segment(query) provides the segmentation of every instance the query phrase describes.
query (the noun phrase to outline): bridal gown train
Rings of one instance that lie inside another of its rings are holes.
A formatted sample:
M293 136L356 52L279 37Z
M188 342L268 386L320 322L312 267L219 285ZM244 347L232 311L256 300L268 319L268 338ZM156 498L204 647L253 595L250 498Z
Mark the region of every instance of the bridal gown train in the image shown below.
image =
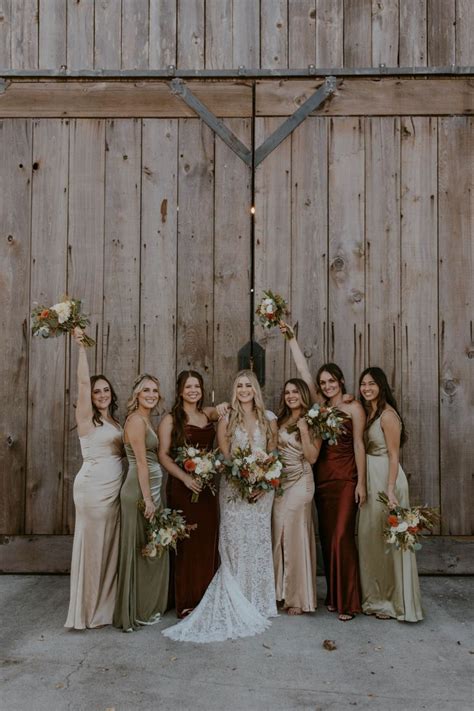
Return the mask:
M220 487L220 508L219 549L221 564L200 603L189 616L163 631L164 635L174 640L204 643L255 635L264 631L271 623L267 618L277 616L271 537L271 515L274 493L269 491L255 503L251 504L241 499L231 500L236 492L226 480L222 479ZM266 436L261 427L257 424L250 444L253 450L266 448ZM234 433L231 450L246 446L250 443L246 431L239 427ZM266 413L269 420L275 416L271 413Z

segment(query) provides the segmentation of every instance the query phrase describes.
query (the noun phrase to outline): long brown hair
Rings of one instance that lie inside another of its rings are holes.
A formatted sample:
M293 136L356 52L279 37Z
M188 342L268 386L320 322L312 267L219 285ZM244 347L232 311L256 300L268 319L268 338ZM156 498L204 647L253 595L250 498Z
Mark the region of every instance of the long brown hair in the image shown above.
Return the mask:
M201 397L197 404L197 408L201 413L204 397L204 384L203 379L200 373L194 370L182 370L177 377L175 401L171 410L171 415L173 419L172 442L172 448L175 449L180 446L184 446L186 441L185 426L188 420L188 416L184 409L182 396L186 383L189 378L194 378L198 380L201 390Z
M296 386L302 402L303 415L310 409L312 403L309 388L305 381L299 378L291 378L286 381L282 390L277 419L278 428L290 417L292 412L285 401L285 391L287 386L291 384Z
M100 379L106 382L110 390L111 397L111 401L108 409L108 413L112 420L113 420L118 424L120 423L115 414L118 408L118 402L116 393L108 378L101 374L95 374L90 377L91 391L91 396L95 385ZM92 419L94 426L103 426L103 421L100 412L93 402L91 397L91 402L93 414Z
M326 363L321 366L318 371L316 377L316 383L319 390L322 393L320 385L320 378L323 372L328 372L331 376L337 380L341 388L342 395L346 393L346 388L343 373L341 369L337 364L333 363Z
M400 442L401 447L407 440L407 435L403 419L398 408L397 403L389 384L386 375L382 369L376 366L372 366L365 369L361 374L359 380L359 393L363 378L367 375L371 376L379 389L379 393L375 413L369 417L371 411L369 403L365 401L364 397L360 394L361 401L368 415L365 428L367 430L376 419L380 417L387 403L396 412L400 420L401 425Z

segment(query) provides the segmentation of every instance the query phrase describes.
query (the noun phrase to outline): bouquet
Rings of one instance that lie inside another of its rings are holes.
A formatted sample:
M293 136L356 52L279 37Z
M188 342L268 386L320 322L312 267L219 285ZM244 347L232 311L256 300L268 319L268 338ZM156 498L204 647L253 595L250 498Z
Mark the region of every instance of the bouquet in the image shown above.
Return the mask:
M406 508L400 506L390 507L388 496L383 492L378 492L377 500L387 508L388 514L385 528L384 529L384 538L387 544L394 546L399 550L404 551L415 551L421 548L419 540L423 530L430 531L439 522L440 517L437 509L421 506Z
M305 415L304 417L315 436L324 440L327 440L329 445L337 444L338 438L341 434L343 430L344 415L337 408L315 403ZM297 431L297 424L288 426L287 430L289 433Z
M216 491L214 476L222 465L220 456L217 449L209 451L185 444L187 445L178 448L175 461L188 473L197 481L201 484L202 489L207 488L215 495ZM192 492L191 502L196 503L200 497L198 493Z
M248 445L244 448L237 448L233 453L233 459L226 463L226 478L234 488L237 494L251 503L251 496L254 492L275 490L276 495L281 495L283 491L282 486L282 464L276 452L269 454L262 450L252 451Z
M190 532L197 528L197 524L187 524L181 510L173 510L165 508L150 519L145 519L145 531L147 542L141 551L142 557L161 557L165 550L172 548L176 553L177 549L177 541L190 538ZM137 505L140 511L145 511L145 504L143 500L139 500Z
M55 304L49 308L42 305L34 304L34 308L31 314L31 326L33 335L45 338L56 337L63 333L71 333L77 326L84 330L86 326L90 324L89 318L81 312L81 300L65 297L63 301ZM95 341L83 333L82 340L83 344L87 347L95 346Z
M256 310L256 314L259 318L260 324L265 328L270 329L278 325L283 318L289 314L289 311L287 303L283 297L278 294L273 293L270 289L263 291L263 297ZM287 337L290 339L291 335L287 333Z

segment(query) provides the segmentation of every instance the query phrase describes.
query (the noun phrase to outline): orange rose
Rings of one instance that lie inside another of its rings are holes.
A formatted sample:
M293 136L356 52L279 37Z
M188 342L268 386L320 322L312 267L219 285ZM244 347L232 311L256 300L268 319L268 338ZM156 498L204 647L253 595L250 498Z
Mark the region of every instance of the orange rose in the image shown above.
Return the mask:
M272 479L271 481L270 479L270 484L275 488L279 487L280 481L279 479Z
M242 478L248 479L250 474L251 473L247 470L242 470L241 473Z
M196 463L192 460L185 460L184 465L184 467L185 471L189 472L193 472L196 468Z
M49 315L49 310L47 309L45 309L40 313L39 318L42 319L46 319Z
M410 534L414 534L418 533L419 529L419 527L417 526L410 526L412 527L408 527L408 529L407 529Z
M390 515L387 520L388 520L389 525L394 527L398 525L398 517L394 515Z

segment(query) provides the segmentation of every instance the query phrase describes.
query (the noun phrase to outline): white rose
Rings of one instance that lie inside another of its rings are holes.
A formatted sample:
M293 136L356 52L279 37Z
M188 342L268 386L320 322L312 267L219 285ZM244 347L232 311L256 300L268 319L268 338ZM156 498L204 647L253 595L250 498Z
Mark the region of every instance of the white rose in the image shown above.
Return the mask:
M274 308L273 304L271 304L266 306L265 310L267 314L273 314L274 310Z
M308 416L312 418L316 417L318 415L318 411L314 409L312 409L307 412Z
M172 540L172 535L168 529L160 529L159 532L160 537L160 541L163 546L166 546L170 544Z
M62 324L66 322L69 318L71 314L71 301L66 301L64 302L58 303L52 306L52 310L54 310L57 314L59 323Z
M270 298L265 298L262 303L265 307L271 305L273 306L273 300Z
M36 333L35 335L40 336L44 338L48 338L50 334L50 331L48 327L46 326L42 326Z
M397 527L395 530L399 533L405 532L408 528L408 525L406 521L402 521Z
M187 450L187 456L191 458L195 457L198 453L198 452L195 448L191 447L190 446Z

